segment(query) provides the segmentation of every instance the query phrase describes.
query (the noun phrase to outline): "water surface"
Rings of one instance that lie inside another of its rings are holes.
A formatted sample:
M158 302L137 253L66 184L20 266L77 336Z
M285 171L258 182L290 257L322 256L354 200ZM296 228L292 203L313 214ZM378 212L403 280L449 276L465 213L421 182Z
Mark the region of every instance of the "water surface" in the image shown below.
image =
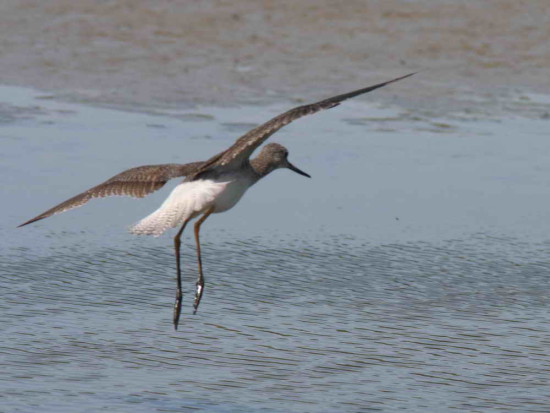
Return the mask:
M130 236L124 229L156 208L176 182L144 200L109 198L17 230L15 226L59 202L123 170L136 165L205 159L228 146L238 135L287 107L194 108L179 112L131 113L57 102L30 90L0 87L2 213L0 247L1 340L0 411L90 412L103 410L120 412L181 411L243 412L468 411L546 412L550 401L547 384L550 377L549 280L550 225L548 120L490 119L466 114L435 120L414 116L399 109L356 101L292 124L273 138L289 148L291 161L314 177L309 180L287 171L277 171L248 192L235 209L209 219L202 228L203 252L207 283L199 314L191 316L195 268L193 244L187 233L184 252L186 295L180 330L175 333L171 326L175 274L170 235L158 238Z

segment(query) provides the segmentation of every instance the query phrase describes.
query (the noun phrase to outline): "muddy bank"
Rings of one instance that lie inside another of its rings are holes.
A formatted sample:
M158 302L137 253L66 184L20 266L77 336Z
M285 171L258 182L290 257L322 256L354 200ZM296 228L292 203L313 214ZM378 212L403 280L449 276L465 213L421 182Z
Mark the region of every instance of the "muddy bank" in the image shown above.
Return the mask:
M550 63L550 5L548 1L481 0L464 2L424 0L407 2L394 0L337 2L329 0L310 2L281 1L211 0L199 2L137 0L92 2L81 0L17 0L0 4L0 83L35 87L52 91L58 96L96 103L123 105L182 105L187 103L224 104L315 99L412 71L422 70L417 77L376 95L373 99L434 111L462 110L474 106L485 111L510 111L506 102L530 91L550 93L549 71Z

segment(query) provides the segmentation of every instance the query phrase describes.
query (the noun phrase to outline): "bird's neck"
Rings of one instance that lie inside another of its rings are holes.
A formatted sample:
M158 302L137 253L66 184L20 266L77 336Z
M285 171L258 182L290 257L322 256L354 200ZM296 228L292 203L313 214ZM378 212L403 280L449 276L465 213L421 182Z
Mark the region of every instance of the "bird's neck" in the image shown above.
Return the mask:
M265 158L257 157L250 160L250 164L255 175L257 181L262 178L268 175L273 169L269 162Z

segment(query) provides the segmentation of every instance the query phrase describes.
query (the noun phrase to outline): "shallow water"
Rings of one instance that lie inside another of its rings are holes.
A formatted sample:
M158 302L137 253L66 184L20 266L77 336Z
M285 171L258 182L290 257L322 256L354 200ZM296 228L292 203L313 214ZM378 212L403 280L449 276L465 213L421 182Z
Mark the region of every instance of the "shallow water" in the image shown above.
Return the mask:
M550 376L549 279L550 221L548 120L489 119L463 114L435 121L395 109L359 101L295 122L273 138L289 147L291 161L314 176L311 180L279 170L249 192L235 209L206 221L202 233L207 286L198 315L190 315L195 274L194 250L188 233L183 254L187 292L180 330L174 333L170 323L174 292L174 264L170 238L131 237L124 229L154 209L176 183L143 200L115 199L92 201L89 205L17 230L15 225L130 166L204 159L228 146L241 132L283 110L284 106L253 108L194 108L175 113L130 113L57 102L32 90L0 87L1 188L0 291L1 354L0 405L2 411L82 412L103 410L120 412L181 411L243 412L454 411L547 411L550 400L547 385Z

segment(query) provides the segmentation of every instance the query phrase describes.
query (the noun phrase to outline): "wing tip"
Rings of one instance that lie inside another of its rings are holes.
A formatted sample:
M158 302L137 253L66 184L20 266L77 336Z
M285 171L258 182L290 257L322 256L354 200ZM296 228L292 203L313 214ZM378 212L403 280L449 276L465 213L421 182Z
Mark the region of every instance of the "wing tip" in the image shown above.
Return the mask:
M37 221L42 218L34 218L32 219L27 221L17 226L16 228L20 228L27 225Z
M414 72L413 72L397 78L389 82L393 82L401 80L412 76L420 72L418 71Z
M17 226L17 228L19 228L35 222L45 218L47 217L43 216L39 215L39 216L33 218Z
M413 72L399 77L394 79L390 80L378 85L380 87L382 87L395 82L405 79L419 73L419 71L415 72Z

